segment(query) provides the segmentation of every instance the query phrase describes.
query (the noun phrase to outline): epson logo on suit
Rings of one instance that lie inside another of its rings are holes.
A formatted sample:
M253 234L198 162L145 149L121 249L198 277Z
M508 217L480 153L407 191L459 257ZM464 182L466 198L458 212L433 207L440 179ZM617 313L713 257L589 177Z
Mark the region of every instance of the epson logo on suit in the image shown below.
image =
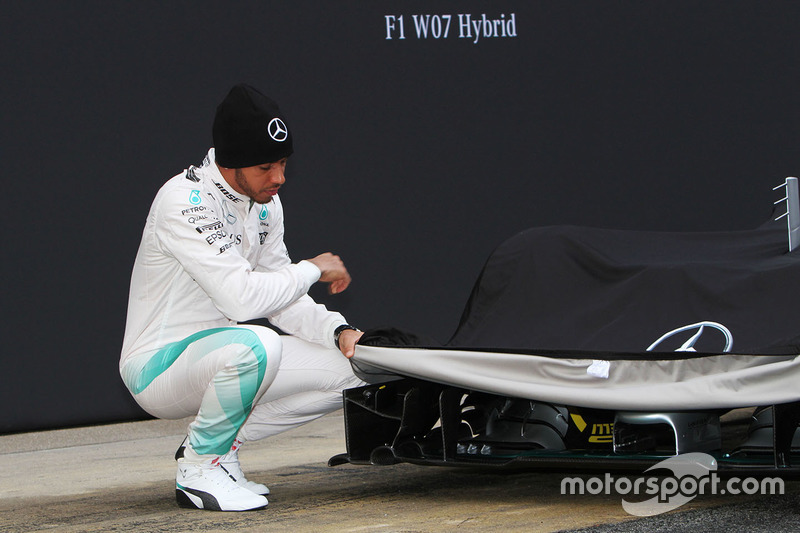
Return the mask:
M408 33L412 38L415 34L417 39L445 39L457 33L458 38L472 40L473 44L477 44L481 39L492 38L512 38L517 37L516 19L514 12L507 16L503 13L497 18L490 19L485 13L479 17L468 14L458 14L456 19L450 14L433 14L411 15L414 33ZM397 39L402 40L406 39L405 15L385 15L386 33L386 40Z
M209 245L213 245L217 240L227 237L228 233L221 229L219 229L213 233L208 235L205 240Z

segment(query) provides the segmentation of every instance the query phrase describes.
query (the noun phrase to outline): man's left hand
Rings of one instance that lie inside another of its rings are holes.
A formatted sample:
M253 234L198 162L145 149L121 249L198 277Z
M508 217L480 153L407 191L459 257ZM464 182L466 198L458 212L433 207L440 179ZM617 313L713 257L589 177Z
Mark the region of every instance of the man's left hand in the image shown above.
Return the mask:
M354 354L356 344L363 334L362 331L348 329L341 332L339 336L339 347L344 356L350 359Z

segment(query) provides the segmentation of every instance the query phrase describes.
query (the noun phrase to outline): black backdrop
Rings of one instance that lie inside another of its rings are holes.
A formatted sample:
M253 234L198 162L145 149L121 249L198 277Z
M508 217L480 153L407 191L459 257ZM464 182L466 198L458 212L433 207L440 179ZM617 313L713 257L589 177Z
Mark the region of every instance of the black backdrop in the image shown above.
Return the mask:
M161 183L190 164L199 162L211 143L210 126L216 104L236 81L250 82L275 98L291 121L296 144L282 196L287 216L287 243L296 260L331 249L343 256L356 281L347 293L329 298L316 288L312 294L363 327L390 324L445 340L453 332L474 280L491 249L514 233L532 226L563 224L678 231L747 229L769 217L773 186L799 169L800 6L797 2L687 1L422 1L218 1L44 1L3 3L0 10L0 159L4 176L3 315L0 433L145 417L129 397L117 373L130 271L149 203ZM418 38L413 15L439 15L440 38ZM484 37L482 15L503 21L506 37ZM464 35L466 15L481 25L481 38Z

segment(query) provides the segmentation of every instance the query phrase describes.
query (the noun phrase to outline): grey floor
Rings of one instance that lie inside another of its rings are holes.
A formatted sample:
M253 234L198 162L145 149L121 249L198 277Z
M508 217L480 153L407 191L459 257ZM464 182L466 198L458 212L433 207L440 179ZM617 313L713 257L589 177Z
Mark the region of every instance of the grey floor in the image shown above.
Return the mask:
M57 531L79 532L122 531L156 532L201 531L373 532L534 531L800 531L800 485L787 481L785 496L699 497L672 513L642 519L626 514L617 495L564 496L559 493L562 474L507 470L427 467L403 464L389 467L351 466L327 467L327 458L345 451L342 414L336 413L272 439L247 444L241 454L243 466L251 479L268 484L272 492L268 509L246 513L219 513L181 509L174 503L174 450L182 439L188 421L149 421L4 436L0 437L3 467L0 471L0 532Z

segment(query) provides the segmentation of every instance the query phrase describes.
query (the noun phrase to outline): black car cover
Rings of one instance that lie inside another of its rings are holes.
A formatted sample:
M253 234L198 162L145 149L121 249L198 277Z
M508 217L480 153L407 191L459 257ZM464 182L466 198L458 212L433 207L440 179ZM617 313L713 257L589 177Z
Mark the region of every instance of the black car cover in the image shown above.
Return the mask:
M725 350L726 339L720 327L706 327L693 346L697 352L757 354L800 353L800 322L797 317L800 295L800 251L788 253L785 223L771 222L751 231L700 233L682 233L627 231L568 226L534 228L521 232L500 245L489 258L474 287L458 327L447 346L462 348L585 350L619 352L641 352L665 334L682 327L704 322L714 322L730 332L731 350ZM674 351L699 331L697 327L665 339L654 350Z

